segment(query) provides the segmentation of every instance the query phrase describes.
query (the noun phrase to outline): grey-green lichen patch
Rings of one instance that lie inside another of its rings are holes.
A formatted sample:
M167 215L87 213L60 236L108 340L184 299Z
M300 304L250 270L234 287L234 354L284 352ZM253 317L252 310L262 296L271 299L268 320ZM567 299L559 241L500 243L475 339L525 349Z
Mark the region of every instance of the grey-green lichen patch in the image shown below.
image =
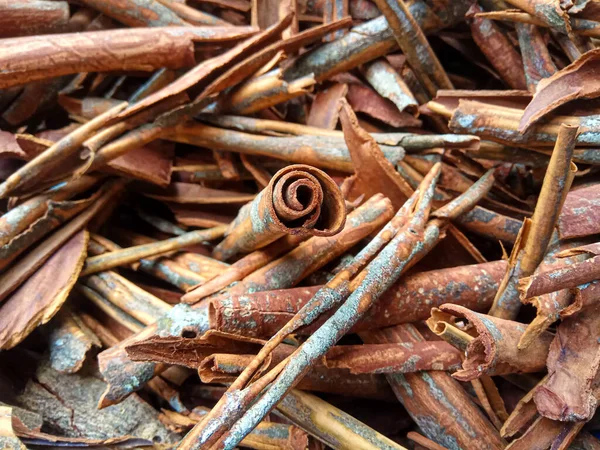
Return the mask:
M24 391L17 399L20 405L42 416L46 425L52 432L64 436L94 439L104 439L127 435L155 442L174 443L181 437L167 430L159 420L157 411L135 394L130 396L119 404L107 407L101 410L97 409L98 400L107 385L92 373L92 367L85 367L82 373L67 375L55 371L46 361L38 367L35 380L30 380Z

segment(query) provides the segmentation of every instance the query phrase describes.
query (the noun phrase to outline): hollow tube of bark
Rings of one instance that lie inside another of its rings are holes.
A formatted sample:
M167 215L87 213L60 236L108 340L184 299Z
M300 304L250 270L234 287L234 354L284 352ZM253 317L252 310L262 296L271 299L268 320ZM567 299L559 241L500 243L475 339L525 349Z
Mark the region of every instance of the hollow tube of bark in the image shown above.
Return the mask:
M466 100L459 100L458 108L453 111L449 125L450 129L456 133L477 135L483 139L486 139L510 146L516 145L538 151L554 146L560 129L563 124L568 125L579 126L579 133L576 139L577 146L589 146L596 147L600 145L600 127L597 122L597 116L593 115L583 116L554 116L542 124L534 124L524 133L519 133L519 122L523 114L523 110L509 107L498 106L478 101ZM574 161L578 160L577 149L574 154Z
M203 114L196 117L201 121L221 127L249 133L266 134L278 134L282 133L297 136L310 135L314 136L343 137L343 132L288 122L278 121L241 116L227 115L212 116ZM413 152L441 147L448 148L457 148L476 151L479 147L479 140L476 136L468 135L444 134L432 134L428 135L408 133L369 133L378 144L386 146L400 146L408 152Z
M225 239L217 245L212 254L219 260L226 260L241 252L246 253L264 247L286 234L312 234L318 236L330 236L336 234L343 228L345 221L345 203L341 192L333 180L323 172L307 165L291 165L279 171L273 176L265 189L261 191L251 203L244 206L226 233Z
M327 368L348 369L353 374L407 373L419 371L429 371L433 370L454 371L460 367L462 360L462 353L453 346L445 342L439 342L387 344L372 344L335 346L329 350L324 358L323 363Z
M535 345L522 350L517 349L518 342L526 328L520 323L474 312L457 305L447 304L440 307L441 311L452 315L459 319L464 319L468 321L468 326L473 328L473 333L477 335L467 346L466 356L462 370L456 372L453 377L461 381L469 381L484 375L501 375L505 374L538 372L544 369L548 352L553 336L547 332L541 334L537 337ZM435 328L438 324L432 324Z
M404 277L384 293L380 299L351 330L354 332L425 320L429 317L431 308L446 303L454 303L479 312L486 312L491 305L496 291L506 269L506 261L494 261L494 262L449 268L436 271L422 272ZM235 295L221 294L210 300L209 307L209 321L212 329L259 338L268 338L276 334L314 295L321 286L315 286ZM314 325L298 329L298 334L310 334L323 320L318 320Z
M558 138L545 175L542 187L533 216L525 221L518 240L511 254L509 268L496 296L489 314L496 317L514 320L518 314L521 304L517 287L520 278L531 275L542 261L555 228L558 217L576 171L576 166L571 162L578 128L564 125L559 130Z
M563 267L548 271L535 274L529 277L522 278L519 282L519 290L524 298L534 297L563 289L571 288L600 279L600 256L596 256L587 260Z
M367 80L380 95L392 101L397 107L399 111L409 113L418 117L418 103L407 85L398 73L385 59L381 58L366 65L363 70L364 75Z
M329 368L321 364L315 364L298 385L298 389L310 391L328 393L359 398L376 399L386 400L391 393L383 376L376 374L352 374L346 369ZM215 353L202 360L198 372L201 381L205 383L232 383L251 363L256 355L227 354ZM290 348L285 352L276 352L266 370L271 369L285 357L292 353L294 349Z

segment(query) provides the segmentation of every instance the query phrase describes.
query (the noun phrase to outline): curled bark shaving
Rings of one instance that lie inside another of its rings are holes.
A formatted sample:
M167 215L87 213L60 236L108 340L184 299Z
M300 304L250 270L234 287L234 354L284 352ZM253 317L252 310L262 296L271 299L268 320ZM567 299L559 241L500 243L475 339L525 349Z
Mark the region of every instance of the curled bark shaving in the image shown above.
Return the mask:
M396 210L400 208L413 191L406 181L399 175L392 164L384 156L375 140L359 126L357 118L347 102L341 100L340 118L344 132L344 137L350 153L355 170L355 175L344 182L343 188L345 192L345 196L351 200L355 200L361 195L373 195L379 192L386 192Z
M241 252L249 252L265 246L286 234L312 234L318 236L330 236L336 234L343 228L345 221L345 206L342 194L333 180L324 172L306 165L292 165L281 170L274 175L267 186L251 203L244 206L230 227L225 238L215 249L213 253L218 260L226 260Z
M575 62L542 81L539 86L531 102L525 110L519 124L519 132L525 132L536 122L563 104L576 99L591 99L600 96L600 86L595 75L600 63L598 58L600 54L599 50L592 50L583 55Z

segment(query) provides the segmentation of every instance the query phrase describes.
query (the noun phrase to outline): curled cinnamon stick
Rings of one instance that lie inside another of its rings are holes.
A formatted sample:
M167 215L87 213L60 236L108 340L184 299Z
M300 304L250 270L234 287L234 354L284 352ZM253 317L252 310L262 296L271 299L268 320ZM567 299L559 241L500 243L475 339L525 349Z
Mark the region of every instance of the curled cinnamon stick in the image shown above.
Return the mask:
M447 304L441 306L438 310L456 317L453 321L467 320L468 324L464 331L473 333L475 338L468 344L463 369L455 373L453 377L461 381L468 381L484 375L499 375L503 374L536 372L544 370L549 347L553 337L550 333L545 332L538 336L534 345L522 350L517 349L518 343L526 327L517 322L497 318L483 314L476 313L458 305ZM428 325L434 329L444 323L434 321Z
M213 255L220 260L226 260L241 252L248 252L265 246L286 234L312 234L318 236L332 236L343 228L345 221L345 203L341 192L335 183L327 174L313 167L304 165L291 165L276 173L267 186L253 201L242 208L226 237L215 249Z

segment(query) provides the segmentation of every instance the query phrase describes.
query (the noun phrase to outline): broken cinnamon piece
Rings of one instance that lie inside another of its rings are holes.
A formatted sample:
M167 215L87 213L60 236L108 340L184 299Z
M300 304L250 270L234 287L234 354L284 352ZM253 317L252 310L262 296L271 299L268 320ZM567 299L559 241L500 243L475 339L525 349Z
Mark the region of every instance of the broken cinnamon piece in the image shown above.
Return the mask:
M475 337L467 346L467 356L463 364L463 369L455 373L453 377L462 381L467 381L484 375L498 375L514 373L523 373L538 372L544 368L549 347L553 337L550 333L546 332L537 337L536 343L522 350L517 349L517 345L525 329L524 325L509 320L501 319L474 312L457 305L447 304L440 307L441 311L455 316L454 321L466 320L467 324L465 326L467 333L472 326ZM433 322L430 326L436 327L437 323Z
M88 236L87 231L80 231L70 239L55 253L49 258L43 266L39 269L5 301L0 306L1 318L0 348L9 349L18 344L38 326L47 322L54 316L65 301L77 279L86 255Z

